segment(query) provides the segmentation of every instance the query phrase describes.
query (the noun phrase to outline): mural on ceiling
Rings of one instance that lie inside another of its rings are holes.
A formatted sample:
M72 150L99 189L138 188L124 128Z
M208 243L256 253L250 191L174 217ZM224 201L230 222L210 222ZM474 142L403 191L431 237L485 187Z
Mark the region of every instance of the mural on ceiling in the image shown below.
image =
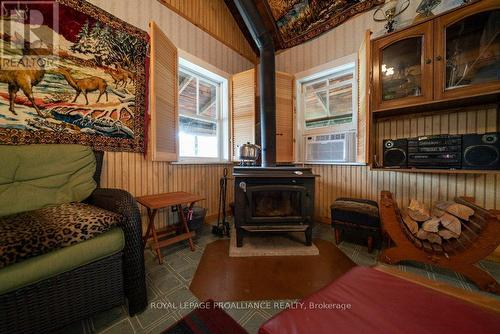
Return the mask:
M280 36L282 40L282 45L286 48L300 44L321 34L335 27L356 15L383 3L385 0L266 0L272 14Z
M148 49L149 38L147 33L117 18L88 2L79 0L51 0L47 1L1 1L0 33L0 144L63 143L70 143L88 145L98 150L143 152L145 144L144 135L146 110Z

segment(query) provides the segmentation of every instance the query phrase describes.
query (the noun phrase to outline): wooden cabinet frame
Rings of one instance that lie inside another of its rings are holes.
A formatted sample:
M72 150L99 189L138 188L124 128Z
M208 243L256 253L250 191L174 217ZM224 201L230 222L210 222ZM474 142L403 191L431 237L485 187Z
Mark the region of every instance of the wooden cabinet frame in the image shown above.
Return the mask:
M374 41L372 49L373 55L372 67L373 75L373 109L376 110L392 109L411 104L418 104L432 101L433 97L433 89L432 85L433 71L433 47L432 36L433 30L432 21L430 21L390 35L388 37L379 39ZM397 42L415 37L422 38L421 77L421 96L411 96L385 101L382 98L382 84L380 66L382 59L382 54L383 50Z
M438 17L434 21L434 60L435 58L434 67L435 74L434 81L434 98L437 100L451 99L481 95L485 92L500 92L500 81L495 82L469 85L461 87L445 90L446 76L446 28L470 16L491 10L500 9L500 1L493 1L487 0L476 3L461 10L455 11L443 16Z
M459 107L466 104L473 104L490 103L495 101L495 95L500 94L500 81L487 83L475 84L445 90L446 60L445 29L451 25L469 16L490 10L500 9L500 2L496 0L482 0L455 9L398 31L378 38L372 41L372 80L371 109L372 113L387 112L396 114L404 112L436 110L452 106ZM422 63L422 95L400 98L383 102L381 91L380 63L383 49L397 42L405 39L423 36Z

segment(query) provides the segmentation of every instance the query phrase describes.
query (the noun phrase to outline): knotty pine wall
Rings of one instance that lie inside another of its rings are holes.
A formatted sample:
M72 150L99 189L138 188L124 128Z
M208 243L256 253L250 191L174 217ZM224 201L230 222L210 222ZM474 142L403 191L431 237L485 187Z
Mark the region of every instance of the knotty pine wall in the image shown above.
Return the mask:
M207 199L200 203L209 210L207 215L215 215L217 210L219 191L219 178L222 176L224 165L183 165L158 162L152 162L145 160L141 154L106 152L102 178L102 186L121 188L130 191L134 196L138 196L176 190L192 191L204 195ZM97 0L89 0L95 5L124 20L146 31L150 20L154 20L177 47L197 57L230 74L237 73L252 68L254 64L233 50L161 4L156 0L123 0L119 1ZM159 213L158 227L163 227L167 223L168 210L164 210ZM232 199L232 187L228 186L228 197ZM143 211L143 225L146 221L144 210Z

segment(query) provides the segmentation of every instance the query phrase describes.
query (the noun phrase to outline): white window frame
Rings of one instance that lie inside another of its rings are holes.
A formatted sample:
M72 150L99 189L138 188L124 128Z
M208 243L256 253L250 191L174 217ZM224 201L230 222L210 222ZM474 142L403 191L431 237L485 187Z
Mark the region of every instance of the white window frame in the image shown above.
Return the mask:
M358 59L357 54L352 54L296 74L296 121L297 139L295 144L295 148L297 153L296 158L296 163L307 164L321 164L344 165L354 165L359 164L356 162L306 162L304 142L303 137L306 135L315 135L339 133L350 131L355 131L358 139L358 85L359 81L358 64ZM312 83L315 80L319 80L327 76L347 70L353 67L353 80L352 89L353 93L352 100L352 124L341 124L311 129L305 129L305 111L304 102L302 96L303 85ZM356 144L356 148L355 157L359 149Z
M218 95L219 113L217 121L217 129L218 146L219 157L193 157L179 156L179 163L201 163L229 163L229 81L230 75L222 71L200 59L186 52L179 50L179 60L178 65L180 70L208 79L219 84L218 90ZM177 135L179 146L180 144L179 131ZM179 109L179 116L178 123L180 120L181 113Z

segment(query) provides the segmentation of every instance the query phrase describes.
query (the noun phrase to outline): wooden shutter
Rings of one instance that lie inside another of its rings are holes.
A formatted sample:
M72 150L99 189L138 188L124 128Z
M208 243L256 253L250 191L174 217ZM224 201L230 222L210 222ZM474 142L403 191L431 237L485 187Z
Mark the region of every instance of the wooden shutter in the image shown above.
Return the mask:
M151 99L150 108L150 128L149 135L150 145L149 156L152 161L176 161L178 157L178 63L177 49L174 45L152 20L149 26L150 27L151 49L150 82Z
M287 73L276 72L276 158L277 162L294 162L294 99L294 76Z
M371 31L367 30L365 33L364 39L358 51L358 121L357 150L357 162L368 162L368 156L369 150L368 137L370 122L369 103L371 60L370 39L371 35Z
M256 96L256 72L254 68L234 75L232 77L232 86L231 90L232 100L232 148L233 160L238 160L238 147L246 142L255 143L255 132Z

